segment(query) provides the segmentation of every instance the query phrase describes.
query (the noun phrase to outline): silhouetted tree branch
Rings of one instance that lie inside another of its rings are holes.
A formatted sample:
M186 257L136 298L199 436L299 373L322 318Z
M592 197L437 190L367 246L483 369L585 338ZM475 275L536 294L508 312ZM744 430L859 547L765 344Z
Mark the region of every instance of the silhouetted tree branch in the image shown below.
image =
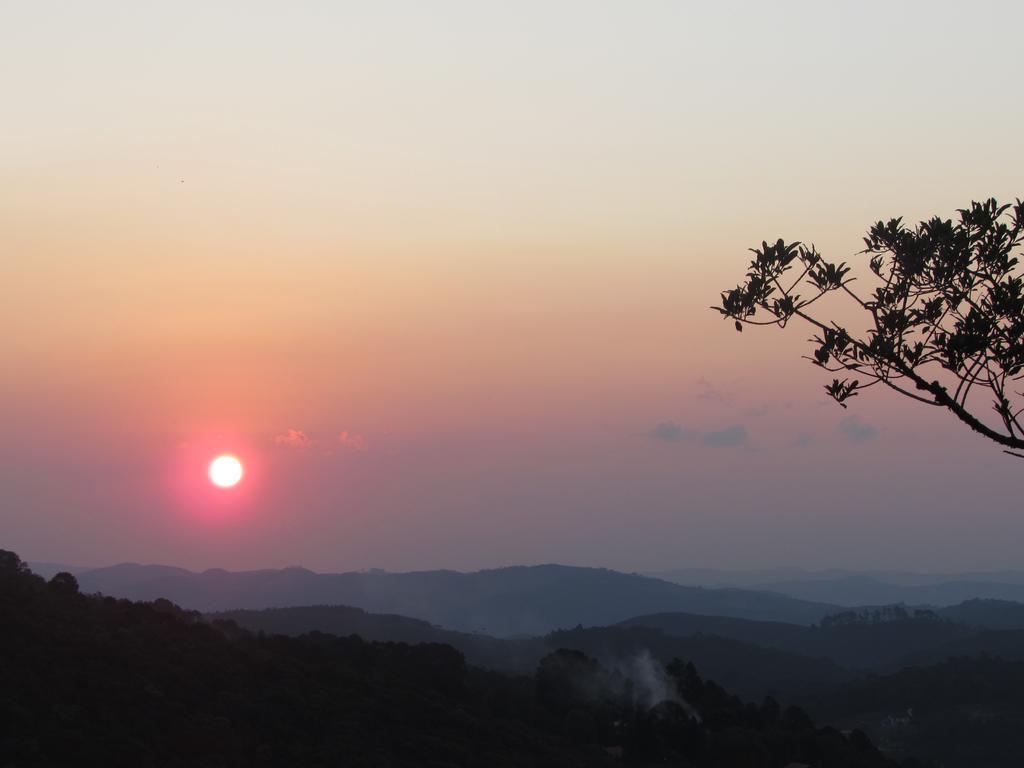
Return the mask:
M1024 376L1024 280L1016 255L1024 239L1024 202L1002 205L992 199L958 211L958 221L935 217L910 229L898 218L873 225L864 241L874 284L870 292L854 290L850 266L826 261L814 248L781 240L756 250L743 284L721 294L721 305L713 307L742 330L744 324L786 326L794 316L815 328L812 363L829 371L852 374L825 385L826 393L842 406L861 390L880 384L919 402L949 410L974 431L1005 447L1007 453L1024 458L1024 423L1024 385L1017 384ZM822 318L811 305L832 292L847 298L866 315L868 329L859 336L846 325ZM978 412L978 395L989 398L996 417L985 421ZM811 289L807 296L795 292L802 287Z

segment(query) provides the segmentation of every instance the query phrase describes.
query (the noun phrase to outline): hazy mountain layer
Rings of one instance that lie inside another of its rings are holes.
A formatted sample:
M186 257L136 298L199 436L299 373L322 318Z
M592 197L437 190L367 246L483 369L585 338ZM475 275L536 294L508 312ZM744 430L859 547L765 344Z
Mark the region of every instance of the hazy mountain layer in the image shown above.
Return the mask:
M553 565L505 568L466 573L443 571L404 573L364 572L321 574L298 568L241 572L214 570L196 573L173 567L126 564L83 572L78 577L83 590L139 600L166 598L180 605L201 611L338 604L417 618L455 630L502 636L536 635L573 625L608 625L639 614L675 611L810 624L837 610L838 606L804 601L780 595L747 590L686 587L653 578L607 570Z
M797 569L776 569L732 572L702 569L680 569L649 575L684 585L715 588L730 587L774 592L802 600L831 603L848 607L902 603L912 605L947 606L973 599L996 599L1024 602L1024 572L1013 571L979 572L956 574L926 574L897 571L881 571L859 572L838 570L818 571L804 571Z
M938 613L948 619L958 621L975 626L995 630L1024 630L1024 603L990 599L975 599L941 609Z
M932 618L909 619L876 623L855 623L822 627L810 627L772 622L761 622L682 614L662 614L637 617L623 622L621 626L655 628L668 634L685 637L703 634L719 636L765 648L770 648L810 658L823 658L851 670L889 670L895 668L911 657L945 658L947 654L944 650L959 641L977 634L977 630L956 622Z
M422 620L397 615L369 613L359 608L344 606L311 606L303 607L235 610L206 614L210 621L229 620L250 631L295 636L313 632L325 632L343 637L357 635L367 641L418 643L446 643L462 652L469 663L503 671L533 672L542 656L550 650L542 638L501 639L481 634L460 632L440 628Z
M368 640L420 643L441 642L449 644L461 651L471 664L507 671L532 672L546 654L562 648L584 651L608 666L629 674L646 659L666 663L679 659L691 662L721 683L743 694L756 698L789 690L807 690L851 679L852 674L828 659L814 659L781 650L759 647L738 640L708 635L682 637L643 627L603 627L557 631L542 637L523 639L504 639L440 629L422 621L399 616L373 614L343 606L313 606L278 609L229 611L207 615L212 620L230 619L245 629L296 636L315 631L326 632L342 636L357 635Z
M1008 659L1024 659L1024 630L995 631L942 618L937 615L883 621L831 619L824 627L679 613L666 613L635 617L612 626L558 631L537 638L501 639L481 634L457 632L436 627L425 621L394 615L376 614L345 606L315 606L278 609L229 611L208 615L212 620L229 619L250 630L295 635L318 631L345 636L355 634L372 641L445 642L459 649L472 664L503 670L530 671L541 657L554 648L566 647L584 650L612 667L645 652L663 661L679 658L691 661L730 686L753 696L783 689L800 689L845 679L857 671L890 671L909 663L933 663L952 656L987 654ZM1020 604L984 601L985 612L967 603L946 610L980 615L996 625L1007 624L1024 609Z

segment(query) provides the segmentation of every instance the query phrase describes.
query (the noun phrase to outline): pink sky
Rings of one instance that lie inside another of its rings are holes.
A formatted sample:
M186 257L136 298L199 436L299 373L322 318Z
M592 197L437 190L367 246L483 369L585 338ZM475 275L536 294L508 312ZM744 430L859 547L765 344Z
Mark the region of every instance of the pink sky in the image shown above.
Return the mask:
M0 149L0 418L0 545L31 559L95 565L127 560L236 568L301 564L318 569L476 567L553 561L643 570L691 566L994 568L1019 566L1019 464L938 413L872 393L844 411L823 401L821 375L804 362L804 331L736 333L707 308L743 274L748 247L777 236L814 241L825 254L850 260L869 224L882 217L949 215L973 199L1021 196L1020 105L1004 96L1017 71L1019 5L992 3L987 13L950 4L858 5L856 12L795 3L770 12L756 5L644 5L447 3L429 12L416 3L386 3L368 12L326 4L286 10L247 4L178 4L173 11L107 2L69 9L40 2L18 6L0 34L5 141ZM246 459L247 478L231 493L204 484L205 463L222 450Z

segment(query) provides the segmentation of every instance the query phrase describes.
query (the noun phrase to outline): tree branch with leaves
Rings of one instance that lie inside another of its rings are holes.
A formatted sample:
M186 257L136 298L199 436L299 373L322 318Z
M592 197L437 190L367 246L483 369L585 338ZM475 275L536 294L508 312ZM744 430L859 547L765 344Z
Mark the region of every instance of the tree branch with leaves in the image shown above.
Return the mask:
M881 385L919 402L948 410L971 429L1002 446L1010 454L1024 458L1024 375L1024 280L1017 256L1024 240L1024 202L1001 205L994 198L958 211L957 221L936 217L910 228L898 218L872 225L859 255L868 256L871 285L860 290L848 264L827 262L815 248L780 240L757 248L743 283L721 294L721 305L713 307L742 331L744 325L787 326L794 317L813 327L813 355L806 357L815 365L843 376L824 386L828 395L843 407L862 390ZM867 330L857 334L848 325L821 317L817 302L831 293L846 299L862 312ZM992 411L979 411L986 400Z

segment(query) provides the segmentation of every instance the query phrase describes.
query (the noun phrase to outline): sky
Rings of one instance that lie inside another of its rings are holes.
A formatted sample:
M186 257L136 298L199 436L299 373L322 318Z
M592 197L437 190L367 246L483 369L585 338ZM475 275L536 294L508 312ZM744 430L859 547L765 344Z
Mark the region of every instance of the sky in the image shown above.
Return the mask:
M318 570L476 568L551 562L644 571L688 567L989 569L1019 567L1021 465L940 412L872 390L844 410L824 400L822 374L807 363L804 329L735 331L709 307L744 275L748 248L776 238L814 242L825 255L863 267L860 238L877 219L950 216L974 199L1024 197L1018 88L1024 6L1013 2L490 2L0 2L0 545L30 559L94 566L127 561L238 569L302 565ZM246 466L243 482L226 492L206 482L206 464L219 453L236 454Z

